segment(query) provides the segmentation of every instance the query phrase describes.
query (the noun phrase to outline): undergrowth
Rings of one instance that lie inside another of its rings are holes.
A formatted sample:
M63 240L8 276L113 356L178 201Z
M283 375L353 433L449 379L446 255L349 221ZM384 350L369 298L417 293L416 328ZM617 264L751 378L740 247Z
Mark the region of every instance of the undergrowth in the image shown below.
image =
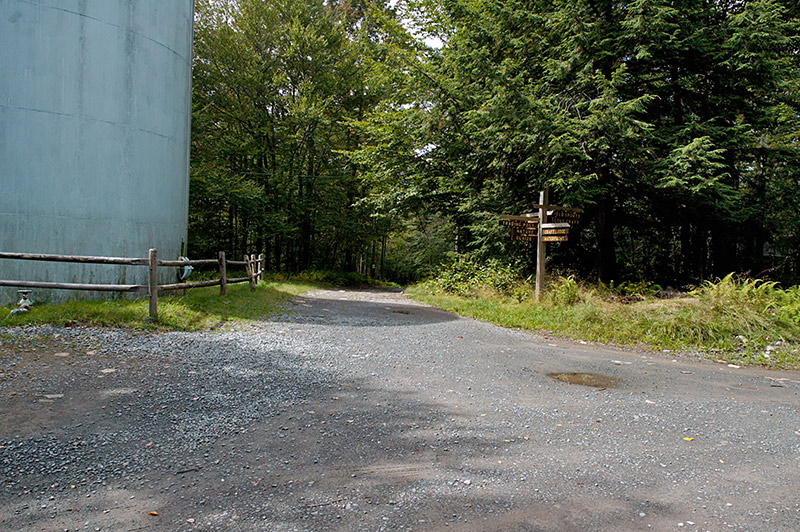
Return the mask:
M778 368L800 368L800 286L783 289L774 283L728 276L716 282L707 282L691 292L679 294L671 292L668 299L660 299L655 296L664 293L660 287L646 283L626 283L617 287L581 283L573 275L550 279L539 301L535 301L531 280L518 275L512 278L507 267L492 273L493 265L480 266L466 259L453 263L435 278L411 288L408 292L420 300L465 315L510 327L549 332L576 339L699 354L731 363L757 365Z
M289 274L287 273L268 273L264 276L267 280L285 282L290 281L294 282L315 283L340 287L362 288L367 287L397 287L398 285L392 283L374 279L366 275L355 272L351 272L324 270L310 270L302 272Z

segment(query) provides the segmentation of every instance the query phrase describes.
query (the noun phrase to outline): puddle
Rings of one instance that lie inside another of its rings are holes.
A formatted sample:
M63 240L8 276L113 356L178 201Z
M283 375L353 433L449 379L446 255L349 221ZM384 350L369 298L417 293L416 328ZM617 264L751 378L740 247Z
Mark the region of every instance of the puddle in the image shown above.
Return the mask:
M549 373L548 377L564 382L586 386L601 388L615 387L621 383L621 379L592 373L578 373Z

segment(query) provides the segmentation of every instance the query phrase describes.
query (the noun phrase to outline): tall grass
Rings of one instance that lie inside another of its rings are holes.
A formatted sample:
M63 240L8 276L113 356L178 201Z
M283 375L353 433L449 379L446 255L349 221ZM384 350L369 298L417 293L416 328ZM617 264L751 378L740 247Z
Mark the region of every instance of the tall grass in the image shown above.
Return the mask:
M469 288L447 289L456 280L445 271L437 278L411 288L408 292L418 299L451 311L510 327L549 332L571 338L664 350L690 352L737 363L786 368L800 368L800 287L782 289L774 283L728 276L717 282L707 282L694 291L672 299L656 299L654 289L640 282L640 293L636 294L629 285L622 291L599 285L591 286L580 283L572 276L551 279L539 303L534 301L529 281L518 278L514 285L517 297L467 276ZM442 276L451 278L443 283Z

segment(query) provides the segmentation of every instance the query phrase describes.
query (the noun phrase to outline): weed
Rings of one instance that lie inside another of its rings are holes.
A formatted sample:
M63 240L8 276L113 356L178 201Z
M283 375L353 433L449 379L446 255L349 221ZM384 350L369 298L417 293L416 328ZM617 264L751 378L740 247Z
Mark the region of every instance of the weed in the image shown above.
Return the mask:
M578 284L573 274L565 277L561 277L551 282L546 296L548 301L555 306L572 306L582 301Z

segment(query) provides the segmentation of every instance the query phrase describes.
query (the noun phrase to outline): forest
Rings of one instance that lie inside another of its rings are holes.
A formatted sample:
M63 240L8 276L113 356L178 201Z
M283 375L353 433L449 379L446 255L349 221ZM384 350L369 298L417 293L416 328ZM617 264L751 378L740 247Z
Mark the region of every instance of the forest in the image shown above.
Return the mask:
M732 273L791 284L800 282L800 7L795 0L555 0L196 0L194 43L189 248L192 257L263 252L272 271L341 270L404 283L432 276L442 264L465 258L482 263L495 261L529 274L535 263L535 248L528 242L511 241L509 229L498 224L499 215L531 213L546 186L552 203L584 209L568 240L547 247L550 270L605 282L636 281L683 287Z

